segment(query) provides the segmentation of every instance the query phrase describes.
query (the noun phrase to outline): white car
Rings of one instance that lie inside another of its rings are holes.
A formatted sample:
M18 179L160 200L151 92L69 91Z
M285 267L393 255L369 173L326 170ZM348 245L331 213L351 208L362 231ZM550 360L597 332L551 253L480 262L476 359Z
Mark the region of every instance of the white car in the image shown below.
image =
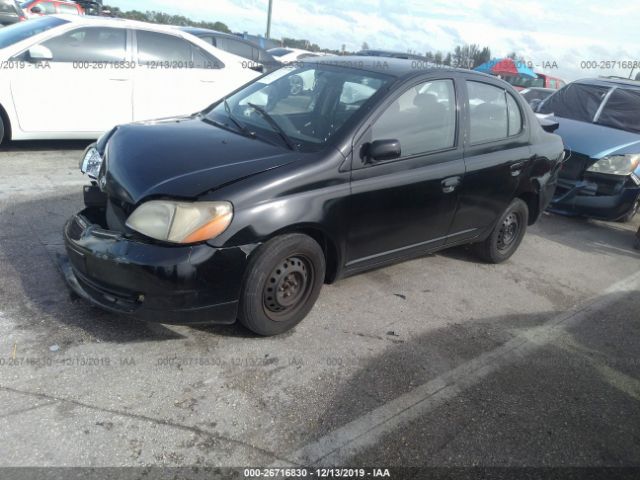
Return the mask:
M198 38L171 27L103 17L52 15L22 22L0 30L0 142L3 137L15 140L42 139L92 139L116 125L135 121L192 114L201 110L258 76L257 72L243 66L244 59L218 49Z
M283 63L289 63L296 62L303 59L312 57L323 56L327 54L319 52L313 52L306 50L294 48L286 47L275 47L266 51L274 57L279 61Z

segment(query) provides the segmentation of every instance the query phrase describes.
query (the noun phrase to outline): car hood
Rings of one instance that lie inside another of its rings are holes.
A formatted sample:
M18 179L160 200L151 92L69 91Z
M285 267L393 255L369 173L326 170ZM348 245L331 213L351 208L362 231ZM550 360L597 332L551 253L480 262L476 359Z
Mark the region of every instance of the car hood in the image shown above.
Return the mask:
M194 199L206 192L250 176L290 163L296 159L296 154L284 148L238 134L212 125L196 117L163 119L158 121L136 123L118 127L108 134L108 142L98 142L98 148L104 151L106 166L103 177L99 179L101 188L110 195L131 204L136 204L145 198L165 196L188 199Z
M562 137L565 147L571 151L585 155L595 159L599 159L608 155L634 153L640 153L640 134L629 132L591 123L577 121L559 117L553 117L559 124L559 128L554 132Z

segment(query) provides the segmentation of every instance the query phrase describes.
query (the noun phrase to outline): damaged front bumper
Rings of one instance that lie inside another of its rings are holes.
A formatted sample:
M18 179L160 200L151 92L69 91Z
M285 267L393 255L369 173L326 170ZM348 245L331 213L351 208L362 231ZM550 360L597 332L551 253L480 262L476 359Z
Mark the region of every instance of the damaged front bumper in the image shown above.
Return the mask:
M131 315L146 321L176 324L220 323L226 324L235 323L242 281L249 254L254 249L254 245L226 248L215 248L206 243L188 246L172 246L150 243L104 228L104 209L89 207L70 219L64 227L64 238L68 261L62 263L63 272L69 286L79 296L99 307L116 313Z
M616 220L621 218L633 209L640 194L640 185L630 177L621 178L617 177L608 178L601 175L599 176L593 175L583 179L575 180L559 178L555 194L548 209L553 212L562 214L586 216L604 220Z

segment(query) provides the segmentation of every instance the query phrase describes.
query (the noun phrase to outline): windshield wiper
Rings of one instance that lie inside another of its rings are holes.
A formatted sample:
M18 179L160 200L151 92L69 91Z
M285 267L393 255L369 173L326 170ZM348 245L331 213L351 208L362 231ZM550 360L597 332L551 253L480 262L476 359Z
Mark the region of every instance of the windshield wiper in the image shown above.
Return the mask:
M249 137L254 138L256 137L256 134L250 130L247 126L243 124L235 118L233 114L226 98L224 100L224 107L227 114L229 118L240 130L244 134Z
M246 102L249 106L262 115L265 120L279 135L283 140L290 150L297 150L296 146L287 135L285 131L272 117L268 112L261 107L250 102Z

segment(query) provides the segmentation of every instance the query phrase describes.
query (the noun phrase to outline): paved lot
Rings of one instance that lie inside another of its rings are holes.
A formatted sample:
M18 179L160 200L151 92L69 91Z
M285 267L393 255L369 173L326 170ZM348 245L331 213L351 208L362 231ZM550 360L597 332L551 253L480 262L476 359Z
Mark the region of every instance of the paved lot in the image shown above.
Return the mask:
M479 465L521 466L640 465L640 255L631 248L637 226L546 216L528 234L518 254L508 263L497 267L479 263L463 248L377 270L325 287L311 315L293 332L277 338L259 339L239 326L190 328L140 323L102 312L70 298L56 267L56 255L62 252L60 232L65 219L80 207L83 178L76 169L83 143L32 143L0 148L0 466L238 465L340 464L345 465Z

